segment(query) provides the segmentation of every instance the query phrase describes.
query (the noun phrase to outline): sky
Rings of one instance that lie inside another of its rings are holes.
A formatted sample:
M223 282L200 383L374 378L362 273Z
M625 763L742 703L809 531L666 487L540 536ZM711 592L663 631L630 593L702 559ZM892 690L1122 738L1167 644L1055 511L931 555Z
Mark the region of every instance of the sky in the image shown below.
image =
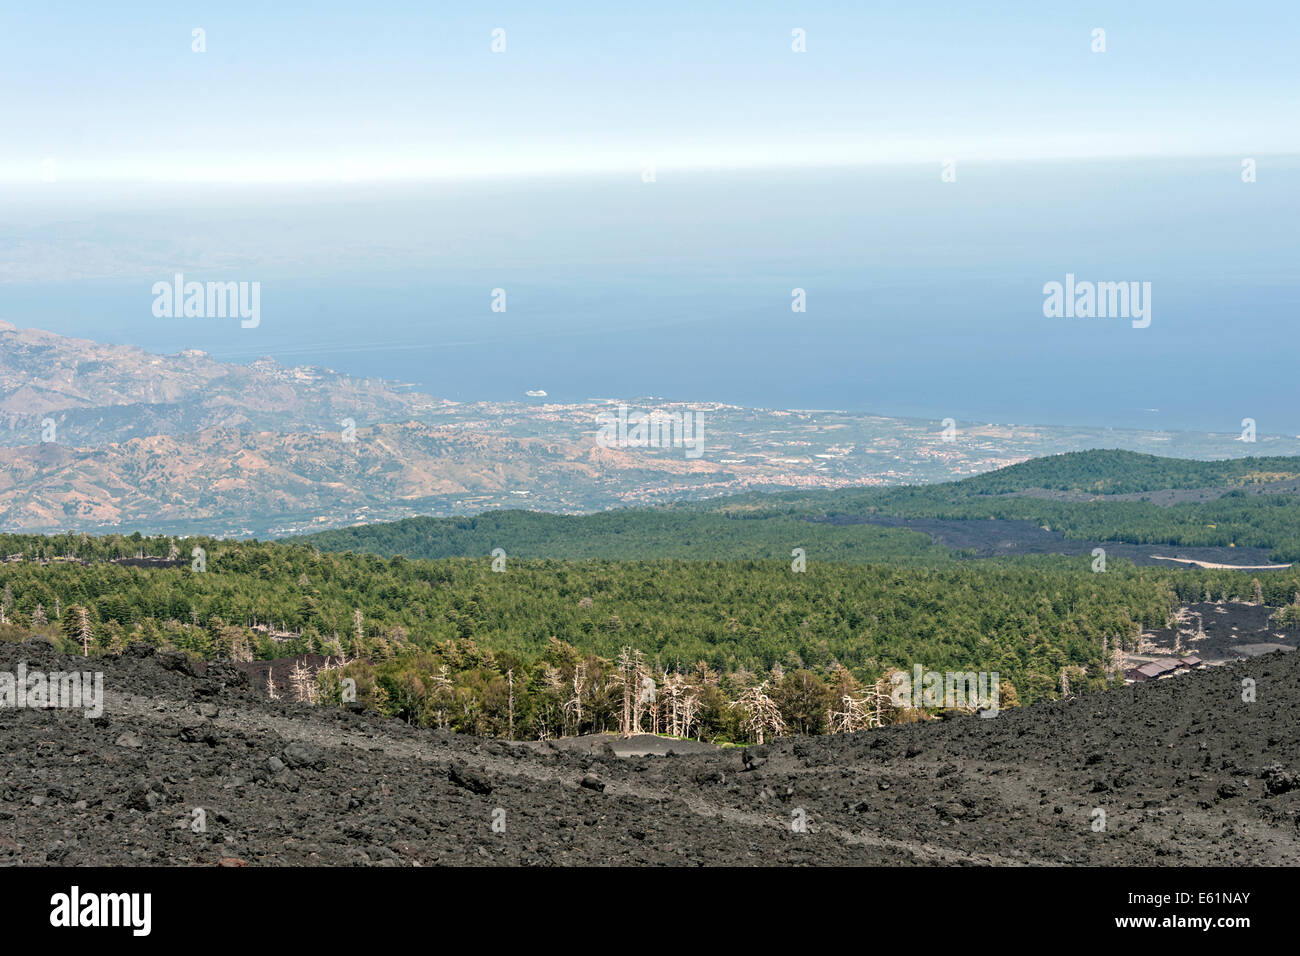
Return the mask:
M436 2L161 2L47 2L0 7L0 184L136 181L147 183L342 182L568 174L622 170L844 165L875 163L1224 154L1250 156L1300 152L1300 69L1295 51L1300 4L1259 2L1238 13L1210 3L933 3L923 2L763 3L662 2L653 4ZM1092 52L1096 28L1105 30L1105 53ZM493 30L504 30L505 52L493 53ZM794 30L804 30L806 53L793 52ZM194 52L193 30L202 29L205 52Z
M221 2L2 4L0 9L0 320L164 352L198 347L231 362L263 356L408 381L433 394L462 400L516 398L539 386L560 400L643 395L776 407L829 407L924 417L1230 431L1248 414L1264 433L1300 433L1293 330L1300 300L1300 59L1295 52L1300 3L1263 2L1238 13L1207 3L764 3ZM1155 305L1151 327L1044 317L1043 287L1073 274L1085 280L1151 282ZM152 286L181 272L195 281L258 281L264 306L258 326L154 316ZM509 289L509 313L489 311L494 288ZM791 313L792 289L807 290L808 313ZM1257 163L1257 179L1243 179L1243 159Z

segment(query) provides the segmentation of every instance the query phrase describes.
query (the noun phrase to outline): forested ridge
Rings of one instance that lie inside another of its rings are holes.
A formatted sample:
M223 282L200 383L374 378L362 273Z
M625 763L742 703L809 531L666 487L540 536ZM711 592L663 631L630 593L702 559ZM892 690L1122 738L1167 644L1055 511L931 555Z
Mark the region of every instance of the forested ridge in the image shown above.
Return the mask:
M745 741L783 732L816 733L926 715L881 704L881 689L896 671L997 672L1005 706L1048 698L1104 688L1123 679L1117 649L1133 650L1142 630L1167 626L1178 603L1205 599L1262 601L1299 620L1300 568L1268 574L1145 567L1113 559L1103 574L1076 556L970 560L906 529L826 522L836 514L910 514L960 518L1019 517L1098 539L1256 543L1285 551L1296 532L1294 495L1244 495L1245 484L1287 475L1294 459L1185 463L1125 453L1089 453L1034 462L952 485L877 491L741 497L707 504L568 517L511 510L455 519L414 519L273 542L111 535L0 535L0 638L43 637L74 653L119 653L138 642L206 658L303 660L289 687L269 678L268 692L340 703L344 677L354 680L361 704L410 721L481 734L523 737L643 729L721 741ZM1122 494L1209 480L1232 482L1235 490L1216 500L1162 506L1138 500L1068 501L1019 497L1005 491L1045 487ZM1096 477L1099 464L1119 471L1105 482Z
M1102 495L1146 492L1163 489L1186 489L1245 484L1300 476L1300 457L1249 457L1209 461L1163 457L1117 449L1106 449L1066 453L1032 459L1015 465L971 477L955 484L962 494L1001 494L1035 488L1081 492Z
M1249 458L1207 462L1165 458L1124 451L1088 451L1037 459L953 483L899 488L742 495L671 507L623 510L583 516L560 516L521 511L496 511L469 518L421 518L321 532L302 539L324 550L347 550L421 558L475 556L499 546L517 557L584 558L783 558L798 546L832 561L897 563L930 566L958 556L907 530L866 525L835 526L823 522L835 516L1027 520L1063 533L1068 538L1145 544L1266 548L1274 562L1300 561L1300 495L1291 493L1248 494L1246 488L1300 477L1300 458ZM1165 504L1139 500L1115 500L1114 495L1197 488L1220 489L1221 498ZM1017 494L1034 489L1096 495L1098 500L1059 500Z
M621 688L649 677L689 708L669 713L664 695L637 726L724 740L753 740L760 732L823 732L842 717L843 698L863 700L891 670L997 671L1006 703L1053 697L1065 670L1075 693L1115 682L1114 647L1132 647L1140 629L1164 626L1179 599L1254 597L1254 579L1242 573L1140 568L1117 561L1102 575L1077 560L1058 558L946 563L932 568L825 562L810 550L804 572L789 560L627 561L507 560L497 572L490 556L432 561L325 552L297 543L106 536L0 536L0 553L23 557L0 565L0 634L13 638L41 634L71 652L115 653L139 641L204 657L244 660L327 654L335 664L304 694L337 701L340 677L355 678L362 702L404 719L483 734L541 737L622 727ZM1300 573L1263 575L1263 600L1282 606L1300 589ZM144 567L111 563L139 555L176 556L180 566ZM753 725L755 691L774 706L771 725ZM206 571L184 561L200 548Z
M605 512L581 516L564 516L513 510L494 511L466 518L415 518L319 533L296 539L327 551L351 551L429 559L478 556L500 547L511 557L576 560L601 559L788 560L797 546L826 560L860 563L885 561L933 566L955 558L948 549L932 544L928 536L907 530L869 526L837 527L810 521L803 515L742 512L700 513L675 509L640 509Z

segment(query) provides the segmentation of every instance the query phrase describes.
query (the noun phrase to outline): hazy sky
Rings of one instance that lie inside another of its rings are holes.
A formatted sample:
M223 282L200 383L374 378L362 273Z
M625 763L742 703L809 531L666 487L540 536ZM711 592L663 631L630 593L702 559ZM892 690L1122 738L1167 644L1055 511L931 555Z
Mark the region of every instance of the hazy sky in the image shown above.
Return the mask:
M1263 433L1299 432L1293 327L1300 304L1300 80L1297 0L1233 10L1207 3L762 3L247 2L44 3L0 6L0 319L165 352L197 346L234 361L261 355L400 379L447 398L508 398L542 386L558 399L647 394L775 407L833 407L938 417L1230 430L1249 414ZM198 280L257 280L263 288L261 324L160 318L152 312L152 284L180 272ZM1073 274L1094 281L1150 282L1155 303L1151 327L1045 317L1043 287ZM509 288L509 313L490 311L490 292ZM791 313L792 289L807 290L808 313ZM1244 158L1258 160L1258 182L1243 179ZM940 180L946 158L961 171L954 182ZM805 31L806 53L792 51L793 30ZM203 29L206 52L192 52L194 29ZM1096 28L1105 30L1105 53L1092 52ZM504 30L505 52L491 52L495 29Z
M650 161L663 171L688 167L1149 155L1259 155L1300 151L1300 71L1295 46L1300 7L1294 0L1254 3L1238 12L1217 3L883 3L637 3L331 2L43 2L0 9L0 180L280 181L637 170ZM1106 53L1092 53L1093 29L1105 29ZM806 30L806 53L791 51L794 29ZM505 30L505 53L492 53L492 30ZM205 30L206 53L192 52L194 28Z

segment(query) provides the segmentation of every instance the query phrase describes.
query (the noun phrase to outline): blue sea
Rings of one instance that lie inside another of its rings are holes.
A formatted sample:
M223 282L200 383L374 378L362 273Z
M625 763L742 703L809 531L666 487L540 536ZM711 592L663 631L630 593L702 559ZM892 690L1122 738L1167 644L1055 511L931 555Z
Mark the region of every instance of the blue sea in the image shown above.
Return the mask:
M1255 418L1261 434L1299 434L1300 159L1260 156L1253 184L1241 179L1241 157L1028 164L961 164L955 182L941 182L940 165L776 171L658 172L656 183L627 177L317 188L72 190L7 202L0 216L1 318L13 323L164 352L197 347L222 360L247 361L262 356L414 384L420 390L455 400L524 400L527 389L544 389L552 400L646 396L789 408L830 408L925 418L1237 432L1244 417ZM155 319L151 286L178 273L188 280L261 282L261 323L253 330L232 319ZM1151 326L1139 329L1123 318L1045 318L1043 286L1069 274L1081 281L1151 283ZM793 289L805 290L806 312L791 311ZM494 289L505 291L505 312L492 311Z

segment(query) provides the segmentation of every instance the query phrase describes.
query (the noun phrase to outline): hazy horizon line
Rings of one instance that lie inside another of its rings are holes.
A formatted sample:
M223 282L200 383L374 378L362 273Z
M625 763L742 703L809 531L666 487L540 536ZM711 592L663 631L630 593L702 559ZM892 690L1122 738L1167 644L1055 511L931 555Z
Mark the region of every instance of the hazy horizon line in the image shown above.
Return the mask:
M1255 151L1250 154L1223 150L1168 152L1150 149L1125 152L1046 152L1039 154L1007 153L962 154L956 151L943 154L867 158L849 157L745 161L735 158L661 163L649 154L643 162L611 161L572 165L536 163L506 167L476 163L440 167L426 165L421 171L412 171L412 163L360 168L346 163L319 164L306 170L284 164L269 175L264 167L258 175L223 174L210 167L190 167L169 175L138 175L128 170L104 175L64 175L55 164L54 178L42 180L41 162L35 163L21 176L13 166L0 167L0 186L46 187L72 186L92 188L96 186L176 187L195 185L243 187L322 186L417 186L456 182L559 180L598 177L642 179L649 170L654 178L645 184L650 185L662 176L736 172L764 172L787 173L938 166L948 162L981 166L1205 160L1258 158L1285 159L1300 158L1300 150Z

